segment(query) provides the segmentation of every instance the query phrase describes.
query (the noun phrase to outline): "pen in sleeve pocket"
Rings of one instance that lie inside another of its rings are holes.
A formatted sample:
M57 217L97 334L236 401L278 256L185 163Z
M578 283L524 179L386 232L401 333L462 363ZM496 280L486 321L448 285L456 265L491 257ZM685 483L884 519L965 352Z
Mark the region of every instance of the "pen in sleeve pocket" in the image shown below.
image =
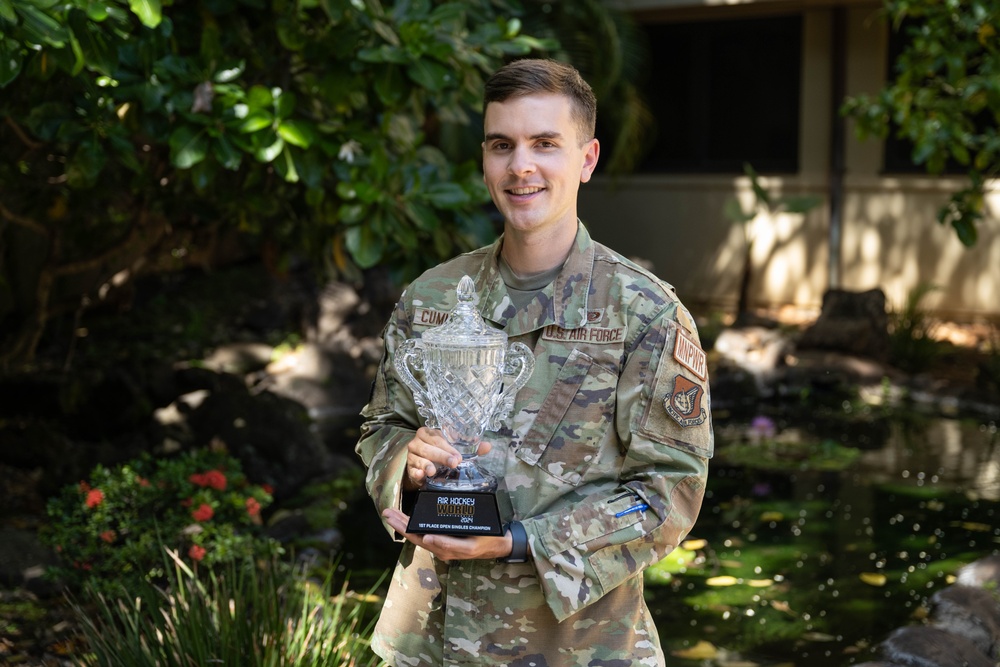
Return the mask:
M649 506L645 503L641 503L630 507L615 514L616 518L624 516L631 513L648 510Z

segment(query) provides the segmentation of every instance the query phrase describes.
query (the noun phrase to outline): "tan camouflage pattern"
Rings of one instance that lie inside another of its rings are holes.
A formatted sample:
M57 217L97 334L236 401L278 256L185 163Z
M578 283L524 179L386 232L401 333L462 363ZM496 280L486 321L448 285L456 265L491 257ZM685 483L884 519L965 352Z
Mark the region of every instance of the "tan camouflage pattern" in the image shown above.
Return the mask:
M395 667L423 665L526 667L664 665L658 634L643 599L643 569L663 558L687 536L700 511L713 442L708 385L673 359L674 340L681 328L699 345L695 324L667 283L591 239L581 223L575 247L558 277L525 310L515 313L496 264L503 237L491 246L459 256L427 272L406 289L384 333L385 355L363 414L366 419L357 451L368 467L366 486L378 509L400 506L407 443L419 424L412 396L388 362L401 342L430 328L412 324L416 310L449 312L455 304L455 288L462 275L474 277L482 316L534 351L537 365L527 385L517 394L513 412L500 431L486 434L494 449L479 462L501 478L502 505L526 528L531 558L526 564L503 564L484 560L440 562L425 550L405 542L373 640L373 649ZM706 419L701 423L682 427L665 409L678 375L700 386ZM650 509L617 516L619 512L642 501Z

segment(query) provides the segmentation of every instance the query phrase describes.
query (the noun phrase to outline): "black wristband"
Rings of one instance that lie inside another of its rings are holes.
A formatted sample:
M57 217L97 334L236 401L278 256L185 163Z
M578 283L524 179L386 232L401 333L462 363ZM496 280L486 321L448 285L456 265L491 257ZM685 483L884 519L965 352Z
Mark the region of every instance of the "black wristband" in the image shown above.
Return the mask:
M510 556L498 558L498 562L509 563L524 563L528 561L528 545L526 532L520 521L512 521L505 528L510 530L512 538L512 550Z

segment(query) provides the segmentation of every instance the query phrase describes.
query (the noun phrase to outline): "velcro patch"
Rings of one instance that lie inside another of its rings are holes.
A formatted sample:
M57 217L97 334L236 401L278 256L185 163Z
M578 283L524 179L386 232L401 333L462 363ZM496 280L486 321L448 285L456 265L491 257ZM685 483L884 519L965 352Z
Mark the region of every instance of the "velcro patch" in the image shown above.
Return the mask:
M597 344L610 344L623 342L625 338L626 327L605 328L589 326L575 329L564 329L555 325L550 325L543 329L542 338L546 340L572 342L583 342Z
M674 359L697 376L700 380L705 381L707 377L707 360L706 353L690 338L679 329L677 331L673 353Z
M419 307L414 310L414 315L413 326L428 326L433 327L438 326L446 322L450 314L449 312L435 310L427 308Z
M668 414L682 427L688 427L703 424L707 418L707 413L702 404L704 389L698 384L679 374L674 377L673 388L664 400L664 406Z

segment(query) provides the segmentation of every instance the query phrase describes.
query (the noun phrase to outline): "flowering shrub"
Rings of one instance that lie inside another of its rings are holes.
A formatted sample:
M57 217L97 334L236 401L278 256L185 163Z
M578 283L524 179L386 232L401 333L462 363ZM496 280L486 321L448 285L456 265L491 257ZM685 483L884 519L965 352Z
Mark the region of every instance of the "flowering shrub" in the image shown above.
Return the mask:
M223 453L200 450L169 459L141 458L111 469L98 464L87 479L67 487L46 506L50 524L42 530L43 539L55 549L63 563L50 573L75 586L90 578L99 586L162 574L164 545L188 556L189 562L209 566L247 557L278 554L279 544L261 534L261 510L272 502L271 487L248 483L237 460Z

